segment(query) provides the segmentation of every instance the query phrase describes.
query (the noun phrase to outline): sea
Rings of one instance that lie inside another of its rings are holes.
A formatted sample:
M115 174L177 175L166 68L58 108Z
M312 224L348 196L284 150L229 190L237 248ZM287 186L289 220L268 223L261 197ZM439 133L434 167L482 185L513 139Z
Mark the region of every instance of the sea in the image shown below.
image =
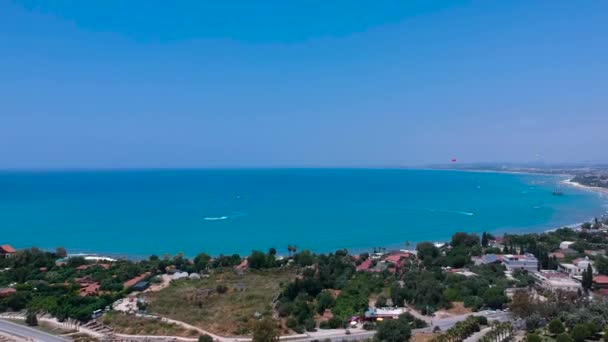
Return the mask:
M587 221L606 212L608 201L605 195L560 185L565 176L435 170L387 169L206 169L198 170L52 171L0 171L0 244L10 244L17 248L34 247L51 250L62 245L71 253L86 253L133 258L182 253L191 257L202 251L212 255L239 253L243 255L273 247L281 254L287 254L288 244L319 253L345 248L352 252L370 251L375 247L397 249L423 241L444 241L457 231L503 233L537 232ZM556 188L563 192L562 196L552 195Z

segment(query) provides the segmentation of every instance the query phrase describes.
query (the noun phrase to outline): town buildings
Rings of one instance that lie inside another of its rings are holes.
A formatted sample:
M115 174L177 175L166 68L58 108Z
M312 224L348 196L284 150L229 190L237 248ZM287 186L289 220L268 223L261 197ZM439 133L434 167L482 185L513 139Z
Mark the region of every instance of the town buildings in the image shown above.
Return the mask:
M5 244L4 245L0 245L0 258L8 258L12 256L16 253L16 251L11 245Z
M511 254L503 255L502 260L503 265L506 267L507 271L513 272L517 270L532 272L537 272L539 268L538 260L534 255L527 253L523 255L513 255Z

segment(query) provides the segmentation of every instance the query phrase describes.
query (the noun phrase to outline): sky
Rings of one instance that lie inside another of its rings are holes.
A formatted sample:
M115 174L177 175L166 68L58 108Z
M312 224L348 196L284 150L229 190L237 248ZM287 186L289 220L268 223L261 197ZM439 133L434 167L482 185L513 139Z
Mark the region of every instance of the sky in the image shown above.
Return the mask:
M222 1L90 0L22 1L0 0L0 169L243 167L339 166L390 167L448 163L453 156L460 162L608 162L608 2L604 0L574 1L556 0L402 1L316 0L298 1Z

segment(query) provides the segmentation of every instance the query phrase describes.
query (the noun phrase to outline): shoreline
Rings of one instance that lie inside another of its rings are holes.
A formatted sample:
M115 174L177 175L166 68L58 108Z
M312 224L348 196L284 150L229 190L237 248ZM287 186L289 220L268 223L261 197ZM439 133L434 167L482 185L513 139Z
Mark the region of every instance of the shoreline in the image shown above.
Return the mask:
M377 247L386 248L387 250L404 249L406 240L410 242L411 248L422 241L441 242L449 241L453 233L462 231L463 232L481 234L481 228L485 228L486 232L497 235L508 234L541 234L563 228L575 228L595 217L602 217L607 211L605 206L594 213L590 211L588 217L577 216L551 222L545 222L545 224L514 227L504 226L493 229L489 227L485 227L471 225L458 227L453 227L453 231L445 231L439 234L436 232L434 236L430 236L426 239L408 239L409 232L403 232L403 238L392 239L384 243L368 244L369 241L363 245L348 243L348 239L338 238L325 248L318 249L304 245L299 246L299 250L309 250L316 254L332 253L341 249L346 249L351 253L368 252ZM529 175L535 177L546 177L547 182L555 186L562 184L581 191L597 193L608 195L608 189L585 186L572 181L572 175L564 174L550 174L514 171L482 170L450 169L421 169L431 171L465 172L507 174ZM79 254L93 259L98 258L107 258L138 261L146 259L153 255L161 256L166 254L175 255L181 252L164 252L160 250L155 253L144 253L114 252L93 249L82 246L78 248L72 248L68 246L68 252L72 255ZM246 253L238 253L245 257L254 249L265 251L269 246L282 250L281 246L271 244L264 248L250 248ZM200 252L207 252L199 249L195 254L183 253L185 257L191 258ZM229 255L232 253L216 253L210 252L212 256ZM53 247L43 247L42 249L52 251ZM286 252L278 255L287 256Z
M561 184L582 190L598 193L608 195L608 188L597 187L587 186L577 182L572 181L573 178L569 178L564 180L563 180L559 183Z

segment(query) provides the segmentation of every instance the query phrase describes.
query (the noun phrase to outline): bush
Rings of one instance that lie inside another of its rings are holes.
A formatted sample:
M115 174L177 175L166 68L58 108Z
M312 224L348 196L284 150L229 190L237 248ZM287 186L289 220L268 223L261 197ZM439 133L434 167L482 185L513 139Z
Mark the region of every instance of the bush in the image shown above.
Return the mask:
M488 320L486 316L474 316L479 325L488 325Z
M402 319L397 319L395 320L391 320L385 321L378 325L377 330L375 337L376 340L387 342L397 342L408 341L411 334L411 330L409 324L406 320Z
M227 292L228 291L228 287L227 286L222 284L218 284L216 287L216 291L220 294L223 294Z
M577 324L577 326L576 324L572 330L571 335L571 336L574 341L575 342L584 342L591 334L587 325L585 324Z
M289 317L286 322L286 326L294 331L298 324L297 320L293 317Z
M32 311L28 311L26 316L25 323L29 326L37 326L38 324L36 313Z
M477 296L469 296L464 299L464 306L468 308L470 308L474 311L477 311L483 306L484 302L482 298Z
M304 326L306 330L306 331L313 332L311 331L316 331L316 322L311 318L304 320Z
M572 338L567 334L565 333L560 333L556 338L556 342L573 342Z
M198 342L213 342L213 338L210 336L206 334L203 335L202 335L198 338Z
M538 334L534 333L528 333L526 337L526 341L529 342L542 342L542 340L540 336Z
M548 326L548 329L551 334L557 335L563 333L565 330L565 328L562 322L558 319L555 319L551 321Z
M387 298L385 296L381 295L377 297L376 303L376 307L386 307L387 305Z
M363 329L368 331L375 330L376 328L375 324L371 322L365 322L362 327Z
M342 328L343 326L343 321L336 317L332 317L328 322L331 329L335 329Z

